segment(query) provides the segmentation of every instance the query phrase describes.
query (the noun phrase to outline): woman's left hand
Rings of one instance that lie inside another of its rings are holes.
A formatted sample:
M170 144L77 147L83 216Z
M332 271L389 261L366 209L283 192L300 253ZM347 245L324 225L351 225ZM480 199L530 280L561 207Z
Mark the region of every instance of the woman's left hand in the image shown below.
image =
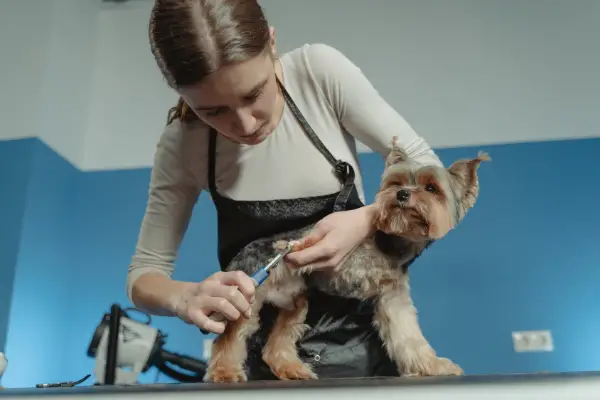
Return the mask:
M373 231L373 221L374 211L373 206L366 206L355 210L336 212L327 216L317 223L311 232L295 245L293 251L286 256L285 261L293 267L309 267L315 270L325 270L335 268L350 252L364 241Z

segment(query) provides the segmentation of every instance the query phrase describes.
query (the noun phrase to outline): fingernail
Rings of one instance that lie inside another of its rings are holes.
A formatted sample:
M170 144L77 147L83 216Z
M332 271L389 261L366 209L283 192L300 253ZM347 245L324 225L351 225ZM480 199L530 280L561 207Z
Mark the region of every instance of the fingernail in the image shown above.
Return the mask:
M253 295L250 300L250 303L254 303L256 299L254 295Z
M249 318L247 319L251 318L252 314L251 309L248 309L246 313L245 314L246 318Z

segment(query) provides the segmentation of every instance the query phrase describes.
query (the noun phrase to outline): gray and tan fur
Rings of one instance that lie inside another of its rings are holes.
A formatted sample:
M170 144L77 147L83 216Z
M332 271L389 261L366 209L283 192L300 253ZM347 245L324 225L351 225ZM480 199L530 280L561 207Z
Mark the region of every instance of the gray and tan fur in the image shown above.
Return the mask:
M411 297L407 267L432 241L442 238L459 223L476 201L479 191L477 169L480 163L491 159L483 152L473 159L458 161L448 168L418 165L411 162L404 151L397 146L394 137L375 202L377 216L374 222L377 232L354 250L338 265L333 273L311 271L310 267L294 269L283 264L273 269L271 275L257 290L251 318L229 323L225 331L214 341L211 358L205 380L215 382L245 381L246 340L259 328L259 312L265 301L274 304L280 311L263 351L263 359L279 379L317 379L316 375L307 364L303 363L297 354L296 343L309 328L305 323L308 305L305 295L307 288L313 287L330 294L364 300L375 300L374 324L390 356L394 360L401 375L462 375L462 369L447 358L438 357L422 333ZM289 240L303 237L313 227L307 227L299 231L288 232L250 243L232 262L227 270L241 270L251 275L264 261L265 255L285 247Z

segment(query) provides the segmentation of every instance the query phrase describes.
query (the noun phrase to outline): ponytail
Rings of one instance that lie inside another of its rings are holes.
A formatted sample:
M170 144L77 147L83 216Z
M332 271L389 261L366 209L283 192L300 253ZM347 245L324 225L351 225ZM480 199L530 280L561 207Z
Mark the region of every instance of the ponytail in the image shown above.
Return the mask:
M190 108L180 96L176 105L169 110L167 120L167 124L171 124L174 120L178 119L182 122L189 122L199 119L196 115Z

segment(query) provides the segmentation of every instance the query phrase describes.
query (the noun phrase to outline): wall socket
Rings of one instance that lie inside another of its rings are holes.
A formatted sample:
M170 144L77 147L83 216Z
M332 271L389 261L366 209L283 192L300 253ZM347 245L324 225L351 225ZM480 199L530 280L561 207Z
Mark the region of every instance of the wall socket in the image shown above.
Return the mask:
M550 352L554 351L554 346L551 332L548 330L540 330L536 331L522 331L512 332L513 343L515 352Z
M211 357L212 349L213 339L204 339L203 346L203 358L208 361Z

